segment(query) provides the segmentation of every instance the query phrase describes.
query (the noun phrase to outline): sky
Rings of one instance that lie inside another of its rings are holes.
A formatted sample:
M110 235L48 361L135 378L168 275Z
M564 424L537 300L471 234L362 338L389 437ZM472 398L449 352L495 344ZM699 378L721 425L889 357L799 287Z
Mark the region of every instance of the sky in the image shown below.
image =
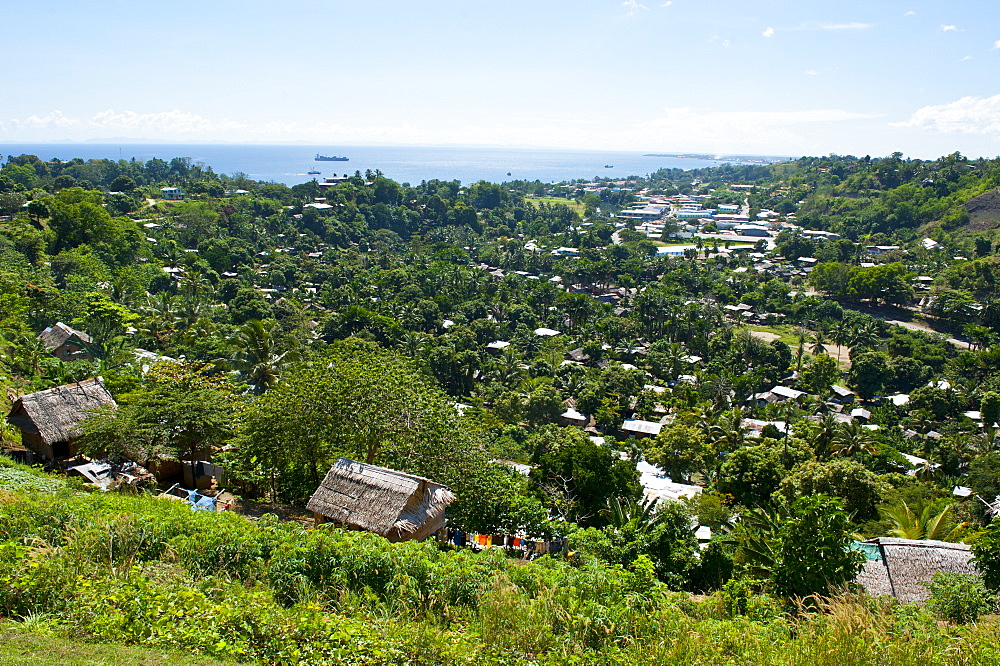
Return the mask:
M462 1L210 0L153 3L132 0L9 2L3 10L4 35L0 67L0 143L84 141L214 143L303 143L319 145L452 145L765 155L890 154L929 159L958 151L971 158L1000 156L1000 5L992 1L813 0L466 0Z

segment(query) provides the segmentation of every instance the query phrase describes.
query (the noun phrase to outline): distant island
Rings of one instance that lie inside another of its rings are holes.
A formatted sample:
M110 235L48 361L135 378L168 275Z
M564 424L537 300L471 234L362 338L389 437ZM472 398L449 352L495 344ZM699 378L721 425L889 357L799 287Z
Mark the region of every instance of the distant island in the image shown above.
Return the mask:
M652 154L644 154L643 157L663 157L693 159L735 162L750 164L772 164L787 161L794 158L781 156L727 155L705 154L689 153L656 153Z

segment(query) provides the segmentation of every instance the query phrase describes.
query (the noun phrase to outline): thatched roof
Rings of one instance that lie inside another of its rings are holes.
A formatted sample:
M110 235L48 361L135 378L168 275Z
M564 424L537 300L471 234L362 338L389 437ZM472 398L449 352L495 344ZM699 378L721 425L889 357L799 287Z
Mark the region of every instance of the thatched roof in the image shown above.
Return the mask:
M49 351L56 349L61 346L68 340L75 336L82 342L89 345L92 341L90 336L65 324L59 322L52 326L47 328L38 335L38 338Z
M394 541L425 538L444 525L444 510L455 498L454 493L444 486L427 479L382 467L340 458L330 470L307 504L308 509L329 519L382 535Z
M79 436L78 426L88 415L88 411L104 406L117 407L116 403L99 378L95 378L26 395L15 401L7 418L8 422L26 432L40 435L44 442L50 446L56 443L69 441Z
M874 558L870 555L856 581L872 595L891 595L904 602L917 602L926 600L930 594L922 583L931 581L935 573L942 572L965 573L977 574L969 545L931 540L915 540L886 537L878 537L865 542L877 546Z

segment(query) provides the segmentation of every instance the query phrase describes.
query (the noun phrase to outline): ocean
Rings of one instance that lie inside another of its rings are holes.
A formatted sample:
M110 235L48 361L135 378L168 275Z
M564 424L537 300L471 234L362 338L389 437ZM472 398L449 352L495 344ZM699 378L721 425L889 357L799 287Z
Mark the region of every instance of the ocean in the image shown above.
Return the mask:
M175 157L188 157L222 174L243 173L255 180L271 181L291 185L331 176L378 170L391 179L416 185L425 180L456 180L469 184L482 180L498 183L513 180L539 180L545 183L599 177L645 176L661 168L689 169L716 166L730 162L692 157L651 156L633 152L579 151L547 149L520 149L445 147L415 147L272 145L268 144L248 145L216 144L196 145L174 144L142 144L55 143L49 144L0 144L0 155L33 154L46 161L53 159L137 159L145 162L155 157L168 161ZM321 162L313 160L316 153L349 157L348 162ZM309 170L320 170L320 175L308 175Z

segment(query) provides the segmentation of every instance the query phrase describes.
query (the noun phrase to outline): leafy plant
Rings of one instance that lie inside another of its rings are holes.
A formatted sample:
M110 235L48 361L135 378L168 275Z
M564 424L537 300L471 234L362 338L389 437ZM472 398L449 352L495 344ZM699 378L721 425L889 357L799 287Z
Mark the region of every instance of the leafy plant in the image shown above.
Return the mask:
M928 607L939 616L955 624L975 623L981 615L998 610L998 597L988 590L980 577L973 574L966 574L947 572L939 572L934 574L933 580L924 584L930 592Z

